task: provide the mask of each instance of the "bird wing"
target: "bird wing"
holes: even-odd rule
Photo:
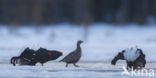
[[[74,57],[75,51],[74,51],[70,53],[61,60],[62,61],[64,61],[65,62],[70,60]]]

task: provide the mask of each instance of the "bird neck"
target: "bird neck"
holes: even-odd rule
[[[82,49],[80,47],[80,43],[77,43],[77,49]]]

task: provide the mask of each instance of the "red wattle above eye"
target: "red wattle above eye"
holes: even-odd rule
[[[53,54],[50,52],[48,52],[48,55],[51,56]]]

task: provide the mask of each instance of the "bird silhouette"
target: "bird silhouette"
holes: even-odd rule
[[[75,64],[80,60],[82,52],[81,49],[80,44],[84,42],[80,40],[78,41],[77,42],[77,46],[76,50],[73,51],[66,56],[61,60],[59,61],[61,62],[65,62],[66,63],[66,67],[68,67],[68,64],[72,64],[76,67],[80,67],[79,66]]]

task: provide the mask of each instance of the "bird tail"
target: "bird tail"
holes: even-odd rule
[[[61,60],[58,62],[62,62],[62,60]]]
[[[10,63],[13,64],[14,67],[17,63],[17,59],[21,58],[19,57],[13,57],[10,59]]]
[[[58,62],[64,62],[66,60],[63,59]]]
[[[63,58],[63,59],[58,62],[64,62],[65,60],[65,58]]]
[[[60,62],[64,61],[62,60],[58,61]]]

